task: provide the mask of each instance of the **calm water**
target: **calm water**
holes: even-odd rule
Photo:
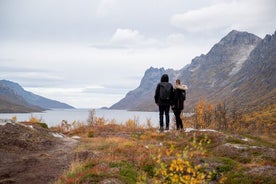
[[[61,123],[62,120],[66,120],[70,123],[74,121],[78,121],[86,123],[87,120],[89,115],[89,110],[92,110],[90,109],[52,109],[54,110],[50,110],[38,113],[0,113],[0,119],[10,119],[15,116],[16,116],[17,120],[20,121],[26,121],[30,119],[30,117],[34,117],[38,119],[42,119],[43,122],[47,123],[49,127],[55,126]],[[158,112],[147,112],[119,110],[111,110],[99,109],[95,109],[95,116],[98,117],[103,117],[105,120],[110,121],[114,119],[118,124],[125,123],[127,120],[132,119],[136,119],[140,125],[146,125],[147,119],[150,119],[153,126],[158,126],[159,122]],[[173,117],[173,115],[170,116]]]

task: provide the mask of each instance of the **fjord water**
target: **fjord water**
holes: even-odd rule
[[[16,117],[18,121],[28,121],[32,117],[36,117],[34,118],[40,119],[44,122],[50,127],[58,125],[63,121],[61,120],[65,120],[69,123],[73,123],[71,122],[76,121],[86,123],[89,116],[89,111],[92,109],[53,109],[42,112],[34,113],[0,113],[0,119],[11,119],[12,117]],[[156,127],[159,123],[158,122],[158,112],[147,112],[135,111],[117,110],[99,109],[95,109],[95,117],[102,117],[108,121],[115,120],[115,122],[119,124],[123,124],[130,119],[135,120],[141,125],[146,125],[148,120],[150,120],[152,125]]]

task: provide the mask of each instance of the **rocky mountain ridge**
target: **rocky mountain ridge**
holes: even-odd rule
[[[23,89],[19,84],[6,80],[0,80],[0,112],[4,113],[15,112],[19,113],[20,112],[33,112],[42,111],[47,109],[58,108],[63,108],[67,109],[69,108],[73,108],[73,107],[67,104],[46,98],[32,93]]]
[[[140,110],[149,111],[156,111],[157,107],[153,99],[155,88],[160,79],[162,74],[167,73],[171,82],[178,78],[190,88],[187,91],[187,99],[185,103],[185,110],[191,112],[194,106],[200,99],[204,99],[212,103],[217,103],[223,101],[232,106],[236,106],[241,109],[244,108],[253,108],[260,104],[264,105],[273,103],[270,98],[275,98],[276,78],[275,80],[276,48],[276,34],[268,35],[262,39],[250,33],[237,31],[233,30],[216,44],[211,49],[206,55],[203,54],[193,59],[191,63],[179,70],[150,68],[146,72],[138,88],[130,92],[120,101],[110,108],[115,109]]]

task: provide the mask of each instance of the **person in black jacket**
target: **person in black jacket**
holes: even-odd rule
[[[182,121],[180,117],[181,113],[184,108],[184,102],[186,98],[186,93],[187,87],[186,85],[182,85],[179,79],[177,79],[175,83],[174,88],[173,102],[172,109],[174,113],[176,121],[176,124],[177,130],[183,130],[183,125]]]
[[[171,83],[169,83],[169,78],[167,74],[163,74],[161,78],[161,82],[157,85],[155,92],[155,97],[154,95],[155,102],[159,107],[159,115],[160,131],[161,133],[164,129],[164,114],[165,112],[166,126],[166,130],[169,130],[170,116],[169,117],[170,105],[172,104],[173,94],[173,87]]]

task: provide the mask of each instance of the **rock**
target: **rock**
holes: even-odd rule
[[[10,119],[0,119],[0,126],[6,125],[7,123],[14,124],[16,123],[12,120]]]

